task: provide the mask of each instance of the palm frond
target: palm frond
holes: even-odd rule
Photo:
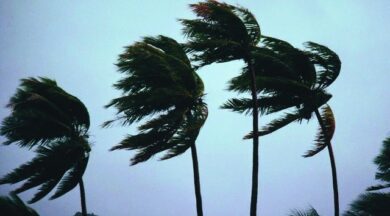
[[[165,54],[175,57],[187,65],[191,65],[190,61],[189,61],[185,52],[182,45],[181,45],[175,40],[171,38],[161,35],[160,35],[156,37],[144,37],[142,41],[147,44],[151,45],[157,48],[162,50]]]
[[[258,93],[276,93],[283,92],[290,95],[297,95],[310,94],[310,88],[303,84],[294,80],[288,79],[284,77],[276,76],[264,76],[258,75],[260,76],[256,76],[256,84]],[[229,81],[227,90],[234,91],[239,93],[250,92],[250,80],[248,77],[247,68],[244,68],[242,73],[240,75],[233,78]]]
[[[177,132],[176,136],[171,140],[176,145],[172,148],[170,148],[166,155],[161,158],[163,160],[169,159],[173,157],[177,156],[185,152],[189,148],[193,145],[195,145],[195,142],[208,116],[208,110],[206,104],[201,103],[190,112],[186,116],[186,120],[182,126]]]
[[[289,95],[276,95],[274,96],[265,96],[257,99],[258,109],[261,114],[268,114],[276,112],[295,106],[299,105],[301,103],[300,98],[294,98]],[[223,109],[227,109],[231,110],[235,112],[247,114],[252,114],[253,103],[250,98],[231,98],[227,102],[220,107]]]
[[[41,199],[51,191],[52,191],[57,184],[65,174],[69,170],[76,164],[83,160],[90,150],[89,144],[82,138],[67,138],[69,139],[57,140],[44,146],[39,146],[35,151],[37,156],[29,162],[12,171],[12,172],[0,179],[0,184],[8,183],[13,184],[23,180],[28,180],[13,192],[20,193],[40,185],[41,186],[37,192],[29,203],[35,202]]]
[[[301,211],[303,210],[293,210],[289,216],[320,216],[316,210],[312,207],[309,207],[311,208]]]
[[[86,133],[89,127],[89,115],[87,110],[83,103],[75,97],[65,92],[64,90],[57,86],[55,81],[47,78],[29,78],[27,79],[22,79],[20,86],[14,95],[7,106],[12,109],[11,114],[5,118],[2,122],[0,130],[0,134],[7,138],[4,144],[16,143],[23,147],[32,147],[37,144],[44,144],[48,143],[52,140],[62,138],[73,133]]]
[[[379,155],[374,159],[374,163],[378,166],[377,179],[388,182],[390,182],[390,136],[383,141],[383,146],[381,150]]]
[[[387,216],[390,211],[390,193],[366,193],[361,195],[360,195],[357,200],[356,200],[350,205],[350,209],[346,212],[345,211],[344,216],[355,216],[368,215],[383,216]]]
[[[35,194],[33,198],[29,201],[28,202],[29,204],[34,203],[38,201],[44,197],[54,189],[54,188],[58,183],[61,180],[62,176],[60,173],[57,177],[58,178],[53,178],[49,180],[42,184],[38,190],[38,193]]]
[[[120,71],[126,76],[114,85],[118,89],[123,91],[123,96],[114,99],[106,107],[114,106],[117,110],[118,117],[113,121],[106,122],[104,126],[110,125],[116,120],[121,121],[123,125],[128,124],[132,124],[141,120],[147,120],[138,126],[138,133],[134,135],[129,135],[117,145],[111,148],[111,150],[117,150],[121,149],[132,150],[137,150],[136,154],[131,160],[132,165],[145,161],[157,154],[164,151],[170,151],[177,148],[184,143],[187,145],[188,140],[194,142],[198,134],[195,137],[189,128],[192,127],[188,122],[193,114],[196,114],[199,106],[205,106],[202,100],[204,93],[204,84],[191,65],[184,51],[184,47],[173,39],[163,36],[156,37],[147,37],[131,46],[127,47],[125,53],[121,54],[117,65]]]
[[[371,186],[366,189],[368,191],[374,191],[383,189],[390,188],[390,183],[388,184],[383,184],[379,185]]]
[[[257,134],[259,135],[257,136],[263,136],[271,133],[295,121],[302,121],[303,118],[301,113],[298,111],[297,111],[290,113],[286,113],[285,115],[280,118],[276,119],[272,121],[267,125],[262,128]],[[249,139],[253,138],[253,132],[250,132],[248,135],[244,136],[244,139]]]
[[[310,60],[310,59],[305,52],[295,48],[287,42],[279,39],[266,36],[263,36],[261,41],[264,47],[269,49],[273,51],[278,57],[281,60],[286,64],[294,71],[295,71],[300,79],[296,81],[299,81],[310,87],[314,86],[316,82],[316,71],[314,65]]]
[[[319,67],[317,71],[317,78],[316,85],[320,88],[326,88],[335,81],[338,76],[340,72],[341,66],[341,62],[337,54],[331,50],[327,47],[313,42],[306,42],[305,45],[307,49],[306,54],[310,59],[312,63]]]
[[[253,14],[244,8],[214,1],[209,0],[207,1],[189,5],[198,18],[193,20],[183,19],[178,20],[184,25],[183,32],[189,41],[186,45],[187,51],[195,55],[193,60],[199,62],[199,66],[207,65],[216,62],[225,62],[237,59],[241,59],[245,58],[249,47],[253,47],[259,42],[261,33],[259,25]]]
[[[240,18],[246,29],[247,33],[251,39],[251,43],[254,47],[255,46],[260,42],[261,37],[261,33],[260,26],[255,17],[248,9],[242,7],[236,6],[238,7],[232,6],[234,7],[231,7],[233,12]]]
[[[9,197],[1,196],[0,197],[0,208],[2,215],[9,216],[39,216],[37,212],[33,209],[29,207],[15,194],[11,193]]]
[[[315,145],[314,149],[308,151],[302,156],[305,157],[311,157],[315,155],[327,147],[328,143],[329,142],[330,142],[333,136],[335,129],[335,119],[332,111],[330,107],[331,106],[326,105],[322,108],[321,113],[321,117],[325,127],[325,132],[320,126],[315,140]]]
[[[374,159],[374,163],[378,166],[378,170],[375,175],[375,179],[385,182],[385,184],[381,184],[370,187],[366,189],[369,191],[382,190],[380,189],[390,188],[390,137],[388,137],[383,141],[383,145],[381,150],[378,156]]]
[[[50,197],[50,199],[55,199],[65,194],[77,186],[77,185],[80,181],[86,169],[88,163],[89,157],[85,157],[80,161],[75,164],[66,174],[64,178],[63,177],[56,191],[53,196]]]

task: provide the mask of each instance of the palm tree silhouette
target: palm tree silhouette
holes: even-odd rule
[[[149,119],[138,127],[139,133],[135,135],[129,135],[110,150],[124,149],[131,150],[138,150],[137,154],[130,160],[132,165],[145,161],[160,152],[167,151],[162,160],[168,159],[179,155],[191,148],[194,175],[195,194],[198,215],[203,215],[197,152],[195,142],[208,114],[207,107],[203,101],[204,89],[203,82],[194,70],[181,45],[174,40],[164,36],[146,37],[141,41],[127,47],[124,53],[120,55],[117,65],[121,73],[125,74],[125,77],[118,81],[114,86],[123,92],[121,97],[113,99],[106,107],[114,106],[118,110],[116,119],[105,122],[103,126],[107,126],[118,120],[124,125],[128,125],[144,119]]]
[[[258,131],[258,111],[256,78],[253,63],[253,51],[260,39],[261,34],[259,25],[253,14],[244,8],[230,5],[225,3],[221,3],[211,0],[189,5],[198,18],[190,20],[181,18],[180,22],[184,25],[183,32],[189,41],[186,45],[187,52],[193,54],[193,59],[198,62],[198,68],[215,62],[220,63],[240,59],[246,63],[245,71],[245,75],[250,81],[251,92],[252,98],[251,102],[253,113],[253,131]],[[253,161],[251,199],[250,214],[256,216],[257,208],[258,186],[258,156],[259,141],[258,136],[253,136]]]
[[[386,192],[373,192],[361,194],[351,205],[350,209],[344,213],[344,216],[356,216],[365,215],[386,216],[390,211],[390,192]],[[379,155],[374,159],[374,163],[378,166],[375,178],[385,183],[383,184],[372,186],[367,189],[369,191],[376,191],[384,189],[388,189],[390,186],[390,137],[387,137],[383,142],[383,146]]]
[[[306,157],[311,157],[327,147],[331,163],[333,187],[335,215],[339,215],[339,204],[336,165],[331,143],[331,139],[333,135],[335,127],[335,122],[332,110],[328,105],[324,106],[321,114],[319,110],[331,98],[330,94],[326,92],[326,88],[335,81],[339,74],[341,66],[341,62],[337,54],[325,46],[312,42],[305,43],[306,50],[302,51],[283,41],[275,38],[263,36],[262,41],[262,47],[259,48],[258,52],[263,54],[255,57],[255,71],[260,71],[264,74],[275,74],[271,78],[273,86],[271,90],[265,90],[267,96],[258,99],[259,103],[263,105],[259,107],[261,112],[268,114],[295,107],[295,111],[288,113],[281,117],[272,121],[258,132],[259,136],[267,135],[295,121],[309,120],[314,112],[320,126],[320,129],[315,140],[315,148],[302,156]],[[224,108],[239,112],[249,112],[251,107],[246,98],[237,99],[235,98],[228,101],[223,107]],[[229,90],[242,91],[248,90],[247,83],[250,81],[241,76],[233,79],[230,83]],[[258,86],[270,86],[270,82],[257,79]],[[254,133],[251,133],[244,138],[252,138]],[[273,58],[267,65],[265,59]]]
[[[387,137],[383,142],[383,146],[379,155],[374,159],[374,163],[378,166],[378,170],[376,173],[375,178],[378,180],[385,182],[385,184],[383,184],[372,186],[367,189],[369,191],[381,190],[382,189],[390,188],[390,137]]]
[[[388,215],[390,211],[390,193],[383,193],[379,192],[377,193],[366,193],[362,194],[350,205],[350,209],[343,214],[345,216],[358,216],[367,215],[384,216],[388,216]]]
[[[54,194],[50,199],[58,198],[71,190],[79,184],[80,189],[81,203],[83,215],[87,215],[84,186],[82,177],[87,165],[91,148],[87,140],[88,136],[87,132],[90,124],[88,111],[84,105],[80,100],[61,89],[53,79],[42,78],[32,78],[22,79],[19,87],[7,106],[12,111],[10,115],[3,120],[0,130],[0,134],[8,139],[3,143],[7,145],[14,143],[22,147],[32,148],[38,146],[35,150],[36,156],[29,162],[22,165],[0,179],[0,184],[13,184],[21,181],[28,180],[20,187],[13,192],[20,193],[37,186],[41,186],[29,203],[33,203],[43,198],[58,185]]]

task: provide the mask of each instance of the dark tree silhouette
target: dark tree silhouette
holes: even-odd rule
[[[336,168],[331,142],[334,130],[334,119],[333,114],[329,106],[325,106],[321,115],[319,110],[332,96],[324,90],[335,81],[340,71],[341,63],[336,53],[322,45],[311,42],[305,44],[307,49],[303,51],[296,48],[284,41],[275,38],[263,36],[260,46],[254,59],[254,67],[256,72],[263,74],[263,78],[257,79],[257,85],[265,94],[257,99],[259,104],[259,111],[266,114],[274,113],[285,109],[294,108],[294,111],[286,114],[280,118],[276,119],[263,128],[258,133],[259,136],[267,135],[295,121],[300,122],[305,119],[309,120],[315,114],[320,126],[320,130],[316,138],[316,145],[314,149],[307,152],[303,157],[309,157],[313,156],[325,148],[328,147],[332,171],[335,215],[339,215],[339,211],[338,190]],[[246,98],[235,98],[230,100],[222,107],[234,111],[247,113],[251,111],[250,100]],[[242,75],[231,80],[229,88],[231,90],[241,92],[249,90],[248,85],[249,80]],[[253,138],[253,132],[245,137],[246,138]]]
[[[14,191],[17,194],[37,186],[41,186],[38,191],[28,203],[33,203],[43,198],[58,185],[55,193],[50,199],[58,198],[71,190],[79,184],[80,188],[81,203],[83,215],[86,215],[86,209],[85,194],[82,179],[82,177],[87,165],[91,148],[87,140],[88,136],[87,132],[90,124],[88,111],[82,102],[59,87],[55,81],[47,78],[28,78],[22,80],[20,86],[17,90],[16,94],[11,98],[7,107],[11,109],[11,114],[3,120],[0,130],[0,134],[8,139],[3,143],[7,145],[14,143],[22,147],[35,148],[36,156],[29,162],[22,165],[0,179],[0,184],[12,184],[26,180],[25,183]]]
[[[374,193],[366,193],[361,195],[350,205],[350,209],[344,213],[344,216],[363,216],[368,215],[383,216],[387,216],[390,211],[390,192],[376,192]],[[382,181],[383,184],[372,186],[367,189],[369,191],[375,191],[390,188],[390,137],[387,137],[383,142],[383,146],[379,155],[375,158],[374,163],[378,166],[378,170],[375,176],[376,179]]]
[[[360,195],[357,200],[354,201],[350,206],[350,210],[344,213],[344,216],[388,216],[390,211],[390,193],[366,193],[361,195]]]
[[[198,18],[192,20],[184,19],[179,20],[184,25],[183,32],[189,41],[186,45],[187,51],[193,55],[193,60],[197,61],[199,67],[201,67],[215,62],[220,63],[240,59],[244,61],[246,65],[243,72],[250,82],[250,90],[252,96],[251,105],[253,112],[253,131],[258,131],[258,108],[256,79],[253,62],[254,55],[253,52],[257,44],[260,40],[261,34],[259,25],[253,14],[244,8],[214,1],[210,0],[207,1],[189,5]],[[250,213],[252,216],[257,214],[258,181],[259,141],[258,136],[253,136],[253,160],[251,200]]]
[[[381,181],[385,183],[383,184],[377,185],[369,187],[367,190],[370,191],[379,190],[383,189],[390,188],[390,136],[383,141],[383,146],[379,155],[375,158],[374,163],[378,166],[378,170],[376,173],[375,178]]]
[[[124,53],[120,55],[117,65],[119,69],[125,76],[113,86],[123,92],[121,97],[112,100],[106,107],[114,106],[118,111],[118,118],[107,122],[102,126],[107,126],[118,120],[124,125],[128,125],[144,119],[148,120],[138,127],[139,133],[135,135],[129,135],[110,150],[124,149],[131,150],[138,150],[137,154],[130,160],[132,165],[146,161],[154,155],[164,151],[168,152],[161,158],[165,160],[179,155],[191,148],[197,209],[198,215],[203,215],[198,160],[195,142],[208,114],[207,107],[203,101],[204,89],[203,82],[196,73],[185,53],[182,46],[173,39],[163,36],[147,37],[133,45],[127,47]]]

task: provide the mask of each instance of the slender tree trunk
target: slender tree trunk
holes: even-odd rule
[[[331,165],[332,173],[333,188],[334,204],[334,214],[335,216],[339,216],[339,199],[338,190],[337,173],[336,169],[335,158],[333,152],[332,146],[329,138],[327,136],[326,138],[328,151]],[[320,114],[318,110],[315,110],[315,113],[321,128],[326,135],[327,133],[326,128]]]
[[[200,184],[199,170],[198,163],[197,152],[195,142],[191,147],[192,159],[194,178],[194,183],[196,200],[197,214],[199,216],[203,216],[202,203],[201,191]]]
[[[81,204],[82,210],[82,214],[83,216],[87,216],[86,200],[85,195],[85,191],[83,182],[82,177],[79,182],[80,194]]]
[[[253,119],[253,153],[252,180],[251,201],[250,212],[250,216],[256,216],[257,214],[257,209],[258,187],[258,183],[259,161],[259,148],[258,125],[258,110],[257,95],[256,78],[255,71],[254,71],[252,59],[249,58],[247,61],[248,67],[249,65],[249,70],[251,82],[252,105]]]

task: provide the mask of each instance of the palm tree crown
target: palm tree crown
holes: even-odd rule
[[[295,111],[286,114],[282,117],[273,121],[257,133],[261,136],[269,134],[283,127],[292,122],[311,118],[313,112],[327,102],[332,96],[324,90],[338,77],[341,63],[337,55],[327,47],[311,42],[306,43],[307,50],[302,51],[296,48],[284,41],[274,38],[263,36],[260,47],[255,51],[254,66],[255,70],[258,75],[256,79],[259,93],[264,93],[258,97],[259,111],[264,114],[268,114],[278,112],[290,108],[295,108]],[[242,113],[251,113],[251,102],[249,98],[233,98],[225,103],[222,108]],[[243,73],[229,81],[229,88],[227,89],[241,93],[250,91],[249,79]],[[246,138],[253,137],[249,134]]]
[[[259,24],[251,12],[244,8],[222,3],[212,0],[189,5],[198,18],[193,20],[183,19],[179,20],[184,26],[183,32],[187,37],[189,41],[186,45],[187,50],[194,55],[194,60],[199,62],[199,66],[207,65],[216,62],[225,62],[238,59],[243,59],[249,61],[251,49],[260,41],[261,34]]]
[[[174,40],[164,36],[147,37],[131,46],[127,47],[125,52],[120,55],[117,65],[120,72],[124,73],[126,76],[117,82],[114,86],[123,92],[122,96],[112,100],[106,107],[117,107],[119,117],[111,121],[106,122],[103,126],[107,126],[118,120],[124,125],[133,123],[149,117],[149,119],[138,127],[139,133],[135,135],[129,135],[111,150],[121,149],[138,150],[137,154],[131,160],[133,165],[147,160],[155,154],[168,150],[163,159],[168,159],[183,153],[193,145],[208,115],[206,104],[203,102],[204,88],[203,83],[192,67],[181,45]]]
[[[135,135],[129,135],[111,150],[121,149],[138,150],[138,152],[131,160],[132,165],[145,161],[160,152],[167,151],[162,160],[168,159],[184,153],[187,149],[191,149],[197,210],[198,216],[203,216],[198,160],[195,142],[199,134],[201,128],[205,122],[208,114],[207,105],[203,102],[204,86],[202,81],[195,71],[186,55],[182,45],[170,38],[163,36],[156,37],[146,37],[140,42],[126,48],[125,52],[120,56],[117,64],[119,71],[126,75],[113,86],[122,91],[122,96],[111,101],[106,107],[114,106],[118,111],[119,118],[106,122],[103,126],[107,126],[116,121],[121,121],[123,125],[131,124],[146,119],[138,128],[139,133]]]
[[[22,181],[27,180],[22,186],[15,190],[16,194],[25,191],[37,186],[40,186],[37,192],[29,202],[30,203],[36,202],[44,197],[58,185],[56,191],[50,199],[54,199],[63,195],[77,186],[86,168],[89,158],[90,146],[88,142],[89,115],[87,109],[81,101],[58,87],[55,81],[47,78],[29,78],[21,80],[21,84],[16,93],[10,100],[8,107],[12,109],[11,114],[3,120],[0,131],[1,135],[5,136],[7,139],[4,144],[8,145],[12,143],[16,143],[22,147],[27,147],[31,148],[37,145],[39,146],[34,150],[37,154],[31,161],[22,165],[0,179],[0,184],[13,184]]]

